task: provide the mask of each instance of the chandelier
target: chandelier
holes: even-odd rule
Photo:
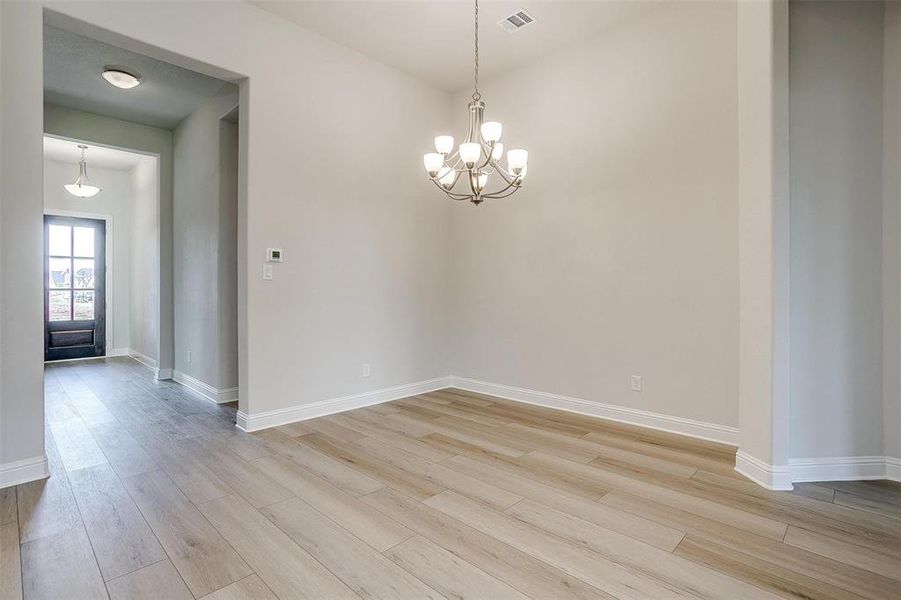
[[[502,130],[501,122],[484,120],[485,103],[481,101],[481,95],[478,88],[479,76],[479,41],[478,0],[475,0],[474,90],[471,101],[468,105],[469,115],[469,128],[464,142],[454,149],[455,139],[449,135],[438,135],[434,140],[436,151],[425,154],[423,158],[425,168],[431,180],[437,187],[454,200],[463,201],[468,200],[477,205],[487,198],[506,198],[520,189],[527,172],[528,151],[521,149],[512,149],[506,152],[506,169],[501,163],[504,153],[504,146],[500,141]],[[489,178],[496,175],[496,182],[494,191],[488,191]],[[463,183],[459,188],[455,187],[461,179]]]
[[[79,173],[74,183],[64,185],[65,190],[72,195],[82,198],[90,198],[103,190],[100,187],[91,185],[88,179],[86,171],[86,165],[85,152],[89,147],[80,143],[77,147],[81,150],[81,158],[79,162]]]

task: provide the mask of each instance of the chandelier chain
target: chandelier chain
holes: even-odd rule
[[[479,82],[479,21],[478,19],[479,15],[478,0],[475,0],[475,15],[474,24],[475,28],[474,69],[474,92],[472,96],[473,100],[480,101],[481,95],[478,88]]]

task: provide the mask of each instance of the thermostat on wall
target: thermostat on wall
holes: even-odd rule
[[[274,248],[267,248],[267,262],[282,262],[283,258],[283,253],[282,249]]]

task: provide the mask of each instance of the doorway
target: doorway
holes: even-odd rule
[[[236,84],[177,66],[46,22],[44,26],[44,136],[44,214],[106,219],[106,278],[105,351],[95,355],[107,357],[128,356],[154,370],[157,380],[173,379],[215,402],[231,402],[238,398],[238,123],[240,89]],[[72,144],[88,145],[86,160],[92,179],[103,191],[89,198],[76,198],[64,191],[74,174]],[[137,88],[114,92],[102,77],[93,77],[112,63],[142,74]],[[142,155],[136,164],[121,153]],[[48,315],[47,338],[54,335],[52,322]],[[71,73],[83,73],[74,86]],[[153,165],[142,159],[155,157]]]
[[[104,356],[106,351],[105,344],[106,309],[105,303],[106,271],[105,265],[106,225],[104,220],[44,215],[44,355],[46,361]]]

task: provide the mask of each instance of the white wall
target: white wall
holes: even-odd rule
[[[68,193],[63,186],[72,182],[78,172],[77,159],[67,163],[44,159],[44,213],[93,218],[106,218],[107,256],[107,273],[106,284],[107,296],[106,349],[107,355],[116,350],[125,351],[130,347],[131,277],[132,206],[135,199],[131,171],[100,168],[90,165],[90,153],[88,153],[89,174],[92,181],[102,187],[103,192],[91,198],[77,198]]]
[[[875,2],[798,2],[792,2],[790,8],[792,314],[791,319],[791,457],[883,456],[883,362],[882,272],[883,50],[883,4]]]
[[[436,196],[421,171],[421,152],[434,134],[448,126],[449,100],[445,93],[258,9],[239,3],[150,2],[137,4],[59,2],[45,4],[57,13],[53,24],[77,27],[68,17],[81,20],[81,31],[220,78],[250,77],[242,84],[241,127],[247,153],[240,156],[247,202],[241,209],[240,237],[246,296],[239,309],[242,337],[240,410],[253,414],[447,375],[446,325],[448,233],[446,200]],[[271,281],[262,281],[260,271],[266,247],[284,247],[287,257]],[[373,366],[370,379],[361,377],[362,362]],[[273,57],[290,57],[290,77],[285,77],[285,61]],[[197,31],[217,31],[216,36],[198,35]]]
[[[132,273],[136,280],[131,290],[132,306],[131,336],[133,349],[157,362],[161,369],[172,369],[172,359],[172,131],[47,104],[44,108],[44,131],[49,134],[155,155],[154,167],[145,162],[140,170],[135,172],[138,202],[133,215],[133,225],[138,228],[138,237],[132,240],[139,250],[133,253]]]
[[[884,113],[882,190],[883,194],[883,328],[884,336],[883,379],[885,455],[901,460],[901,3],[888,1],[885,5],[885,25],[883,67],[883,109]],[[894,473],[897,478],[901,473]]]
[[[789,436],[789,298],[790,276],[789,249],[788,120],[788,9],[786,0],[756,0],[737,3],[738,152],[739,256],[739,446],[735,469],[765,486],[778,489],[791,489],[791,479],[788,470]]]
[[[44,454],[43,388],[42,211],[42,68],[42,18],[40,5],[20,2],[1,2],[0,7],[0,487],[47,475]]]
[[[161,281],[160,254],[160,158],[146,155],[132,170],[131,174],[134,197],[131,227],[130,336],[129,349],[149,359],[161,367],[165,364],[160,362],[161,327],[166,328],[161,324],[160,291],[169,282]]]
[[[238,105],[238,88],[227,83],[218,94],[203,104],[177,126],[174,132],[174,319],[175,370],[220,390],[238,387],[236,283],[237,265],[237,126],[229,122],[224,128],[221,119]]]
[[[228,390],[239,386],[238,362],[239,360],[238,333],[238,222],[239,188],[239,123],[222,120],[219,124],[219,175],[219,251],[218,270],[220,298],[218,310],[219,390]],[[226,396],[230,398],[234,395],[227,391]]]
[[[618,29],[481,86],[488,118],[503,122],[505,146],[530,148],[530,170],[524,188],[510,199],[454,206],[451,274],[452,372],[456,375],[727,426],[738,426],[738,299],[736,63],[736,6],[728,3],[660,3]],[[470,89],[455,97],[455,116],[464,117]],[[643,392],[630,392],[630,375],[643,376]]]

